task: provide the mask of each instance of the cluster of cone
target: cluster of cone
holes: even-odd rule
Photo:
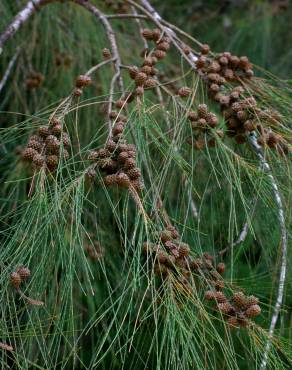
[[[159,70],[154,66],[159,60],[164,59],[170,47],[171,40],[166,36],[162,36],[160,29],[144,29],[142,32],[143,37],[147,40],[156,42],[155,49],[150,52],[147,50],[144,51],[144,59],[141,67],[135,66],[130,67],[129,72],[130,78],[134,80],[136,88],[135,91],[135,95],[139,96],[143,95],[145,89],[153,89],[156,85],[156,81],[154,77],[159,74]]]
[[[198,111],[192,111],[188,114],[188,118],[191,122],[192,130],[193,134],[192,137],[188,138],[188,143],[194,146],[195,149],[203,149],[206,144],[211,147],[214,147],[216,144],[216,140],[215,135],[223,139],[224,134],[221,129],[216,129],[219,122],[218,117],[214,113],[209,111],[207,104],[199,104],[197,110]]]
[[[34,169],[44,168],[53,171],[56,169],[60,160],[69,158],[68,148],[70,147],[70,139],[68,134],[64,132],[61,120],[56,117],[52,117],[48,125],[40,127],[37,134],[31,136],[26,147],[22,152],[22,158],[27,161],[33,164]]]
[[[231,298],[226,297],[226,295],[221,291],[208,290],[205,294],[205,299],[210,301],[214,301],[218,310],[226,319],[228,324],[232,327],[245,327],[249,326],[251,322],[250,319],[257,317],[261,313],[261,309],[259,305],[258,306],[259,301],[257,297],[253,296],[247,296],[241,292],[235,292]]]
[[[252,79],[254,75],[252,65],[246,56],[239,57],[228,52],[226,52],[213,56],[208,45],[202,45],[201,53],[196,63],[197,68],[200,74],[207,84],[209,97],[219,104],[228,129],[227,136],[234,137],[238,145],[246,142],[248,133],[257,130],[259,136],[258,143],[263,146],[267,145],[271,148],[275,148],[280,154],[288,153],[289,147],[281,135],[275,132],[272,127],[279,126],[280,115],[276,111],[268,110],[264,110],[259,107],[256,100],[249,93],[242,81]],[[266,123],[263,126],[261,122]]]
[[[13,271],[10,276],[10,281],[12,285],[15,289],[19,289],[21,284],[29,279],[31,274],[29,269],[27,267],[23,266],[20,267],[15,270],[17,271]]]
[[[10,274],[10,282],[13,287],[19,294],[22,298],[26,300],[29,304],[37,306],[41,306],[45,303],[44,302],[30,298],[23,293],[20,288],[23,283],[24,283],[30,278],[31,274],[30,269],[24,266],[20,266],[14,271]]]
[[[205,291],[205,299],[216,303],[216,309],[220,311],[230,326],[240,326],[245,327],[250,324],[250,319],[259,315],[261,310],[258,304],[258,299],[253,296],[245,296],[242,292],[235,293],[231,299],[227,298],[223,291],[225,284],[222,276],[225,270],[225,264],[221,262],[216,265],[213,257],[208,252],[199,257],[194,257],[190,256],[190,246],[180,240],[178,231],[173,226],[169,226],[160,232],[160,242],[156,244],[149,242],[145,242],[142,247],[142,253],[148,257],[152,257],[151,260],[154,264],[154,271],[156,275],[166,280],[170,275],[176,277],[177,283],[182,287],[184,292],[192,292],[193,276],[201,277],[203,285],[202,289],[206,290],[206,284],[209,290]]]
[[[143,190],[143,184],[141,180],[141,172],[136,163],[136,148],[134,144],[128,144],[123,134],[127,120],[126,116],[119,115],[115,112],[111,112],[111,118],[116,118],[117,122],[113,128],[111,136],[104,148],[97,151],[92,151],[89,155],[88,159],[95,161],[98,168],[105,173],[104,180],[105,185],[108,186],[116,184],[120,187],[135,189],[138,193]]]

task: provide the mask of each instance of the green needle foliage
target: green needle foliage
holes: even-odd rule
[[[252,3],[244,15],[238,7],[222,10],[215,1],[209,1],[204,9],[194,7],[194,14],[201,13],[196,26],[186,25],[188,33],[209,44],[216,53],[229,49],[236,55],[248,54],[252,63],[245,70],[253,69],[255,77],[242,74],[221,84],[220,91],[228,96],[238,84],[242,87],[244,99],[253,98],[257,103],[246,108],[254,126],[250,131],[231,127],[230,115],[238,114],[212,95],[208,73],[195,60],[205,55],[212,62],[223,56],[204,51],[204,46],[173,28],[175,36],[147,6],[148,1],[78,1],[53,1],[36,7],[34,13],[4,45],[1,56],[0,82],[7,72],[7,79],[0,90],[0,240],[0,290],[1,294],[0,361],[3,369],[262,369],[289,369],[292,365],[291,334],[291,184],[291,84],[289,80],[291,50],[281,50],[281,40],[275,47],[271,65],[267,60],[271,38],[287,40],[288,32],[283,34],[290,10],[284,10],[274,22],[275,4]],[[156,2],[161,15],[179,25],[189,18],[186,14],[193,1],[178,5],[171,2]],[[26,0],[1,2],[0,36],[18,12],[28,4]],[[108,30],[86,5],[90,4],[105,14],[116,15],[107,19],[114,31],[120,62],[116,58]],[[141,82],[130,77],[134,66],[146,69],[149,53],[158,57],[154,72]],[[203,131],[195,127],[197,120],[189,117],[204,109],[203,103],[216,124],[205,124]],[[285,285],[274,332],[268,335],[281,284]],[[222,14],[233,21],[236,32],[228,36],[217,20]],[[163,31],[155,41],[146,32],[158,27]],[[286,258],[283,263],[283,228],[287,234]],[[170,47],[160,59],[159,41]],[[124,92],[119,82],[116,68],[120,68]],[[136,12],[144,17],[137,18],[124,16]],[[285,281],[279,276],[286,266]],[[98,68],[86,74],[93,67],[103,62]],[[284,224],[278,215],[284,213]],[[243,296],[245,304],[237,301]]]

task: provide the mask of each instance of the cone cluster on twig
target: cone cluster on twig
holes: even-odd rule
[[[222,130],[217,128],[219,121],[217,115],[214,113],[209,111],[207,104],[199,104],[197,110],[189,112],[188,117],[191,123],[193,136],[188,139],[188,143],[192,145],[196,149],[203,149],[206,144],[211,147],[216,146],[216,136],[223,138],[224,134]]]
[[[246,56],[239,57],[228,52],[221,53],[215,56],[208,54],[211,49],[203,45],[200,56],[196,62],[197,69],[207,84],[209,97],[220,105],[221,111],[226,123],[227,129],[227,135],[234,138],[237,144],[245,143],[247,139],[247,135],[251,132],[257,131],[259,135],[258,144],[262,146],[266,145],[271,148],[275,149],[281,154],[288,153],[289,147],[281,135],[275,132],[273,128],[278,126],[281,118],[276,111],[268,110],[264,110],[259,107],[255,98],[251,97],[246,86],[248,86],[248,80],[254,79],[253,67]]]
[[[200,278],[201,289],[205,290],[205,300],[216,302],[216,310],[222,313],[230,326],[238,326],[245,327],[249,325],[251,319],[259,315],[261,310],[258,304],[258,299],[253,296],[246,296],[240,292],[233,295],[231,299],[228,299],[223,291],[225,286],[224,280],[222,276],[225,270],[225,264],[222,262],[215,264],[214,257],[205,251],[201,257],[194,257],[190,255],[190,246],[180,241],[179,234],[173,226],[169,226],[160,232],[159,243],[155,244],[150,242],[145,242],[142,247],[142,253],[148,257],[151,256],[154,264],[153,268],[156,275],[165,280],[170,276],[175,277],[176,285],[185,292],[191,292],[192,285],[195,277]]]
[[[153,41],[156,43],[155,47],[153,51],[149,52],[149,50],[144,50],[143,53],[144,60],[141,67],[134,66],[130,67],[129,72],[130,77],[135,81],[135,87],[136,85],[135,94],[137,96],[143,95],[145,89],[153,89],[156,85],[156,81],[155,76],[159,75],[159,70],[154,66],[159,60],[164,59],[167,53],[170,48],[171,41],[169,37],[165,36],[161,33],[160,29],[145,29],[142,31],[142,35],[146,40]]]
[[[50,120],[48,125],[39,127],[37,134],[31,136],[26,147],[22,152],[22,158],[32,164],[35,169],[43,168],[52,171],[56,169],[61,158],[65,160],[69,158],[68,149],[70,145],[70,139],[68,134],[64,132],[63,126],[61,120],[54,116]]]
[[[105,175],[104,182],[107,187],[115,184],[123,188],[130,188],[135,189],[139,194],[143,189],[143,184],[141,180],[141,172],[136,163],[136,148],[134,144],[128,144],[123,134],[127,119],[124,115],[118,115],[118,113],[113,111],[111,114],[112,118],[116,118],[116,123],[112,130],[112,134],[104,148],[97,151],[92,151],[89,155],[88,159],[96,161],[96,165]]]
[[[238,292],[234,293],[232,297],[228,298],[222,291],[208,290],[205,294],[205,299],[209,301],[213,301],[216,305],[216,309],[221,313],[226,320],[229,326],[234,327],[248,327],[251,323],[250,319],[257,317],[261,313],[261,309],[259,305],[259,300],[254,296],[246,296],[243,292]]]
[[[10,274],[10,282],[14,289],[18,292],[20,296],[26,300],[29,304],[37,306],[42,306],[44,302],[37,300],[33,299],[27,296],[21,291],[20,286],[24,283],[30,278],[31,274],[30,269],[24,266],[20,266],[14,271]]]

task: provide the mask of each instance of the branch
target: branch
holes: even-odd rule
[[[3,76],[1,81],[0,82],[0,92],[1,92],[5,85],[11,72],[14,65],[19,55],[20,51],[20,49],[18,49],[10,61],[6,70]]]
[[[252,133],[248,138],[249,142],[255,153],[259,159],[262,169],[267,175],[271,183],[275,201],[278,209],[278,218],[280,226],[281,240],[281,263],[279,279],[279,283],[277,297],[270,325],[269,331],[268,340],[266,344],[265,350],[260,367],[260,370],[265,370],[267,365],[268,357],[268,353],[269,353],[275,328],[278,318],[280,310],[283,300],[284,288],[286,276],[287,256],[287,232],[285,224],[285,219],[283,205],[277,183],[274,178],[270,167],[264,156],[261,146],[257,143],[256,136]]]
[[[120,57],[118,50],[114,32],[106,16],[96,7],[86,0],[67,0],[68,2],[72,2],[77,4],[84,8],[94,15],[103,25],[105,29],[110,45],[112,54],[114,61],[115,69],[118,77],[117,79],[120,90],[123,91],[123,82],[121,77],[120,66],[121,62]],[[23,9],[19,12],[8,26],[4,32],[0,36],[0,54],[2,53],[4,44],[11,38],[12,38],[24,23],[38,10],[42,7],[51,3],[59,1],[57,0],[34,0],[28,2]]]

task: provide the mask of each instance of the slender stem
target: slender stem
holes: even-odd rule
[[[16,61],[19,55],[20,51],[20,49],[18,49],[10,61],[4,74],[0,82],[0,92],[1,92],[5,85],[11,72]]]
[[[255,153],[259,159],[262,169],[267,175],[269,179],[271,184],[278,213],[278,220],[280,225],[281,241],[281,264],[280,269],[278,290],[277,297],[270,325],[268,339],[266,344],[264,353],[260,367],[260,370],[265,370],[267,366],[268,357],[276,324],[278,320],[279,314],[283,300],[285,281],[286,277],[287,255],[287,232],[285,222],[284,210],[282,201],[278,187],[269,164],[265,159],[262,147],[257,143],[256,137],[253,132],[248,138],[249,142]]]

